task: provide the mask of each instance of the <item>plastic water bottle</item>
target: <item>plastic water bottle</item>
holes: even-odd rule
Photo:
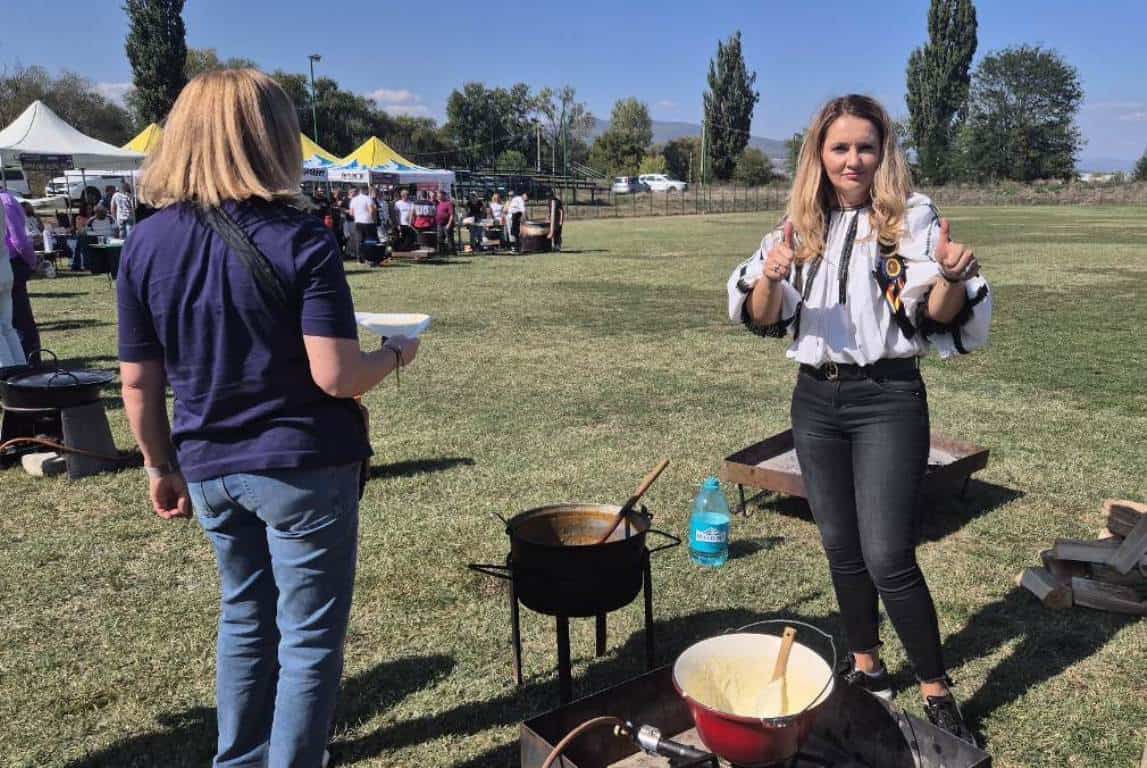
[[[728,558],[731,514],[726,498],[716,477],[709,477],[704,482],[695,499],[690,521],[689,538],[689,547],[691,559],[700,566],[715,568],[722,566]]]

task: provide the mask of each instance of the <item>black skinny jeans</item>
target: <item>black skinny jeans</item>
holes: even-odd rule
[[[812,513],[820,531],[851,652],[869,652],[879,647],[878,594],[921,681],[941,680],[945,675],[935,608],[915,555],[921,520],[920,492],[931,441],[925,385],[917,373],[909,378],[825,381],[801,372],[794,392],[791,411],[795,445]]]

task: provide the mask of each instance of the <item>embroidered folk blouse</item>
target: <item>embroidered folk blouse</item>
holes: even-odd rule
[[[869,221],[870,207],[831,210],[823,257],[799,265],[795,263],[788,279],[779,284],[783,293],[780,320],[771,324],[756,324],[749,315],[747,298],[762,276],[766,255],[783,237],[780,225],[765,236],[757,252],[734,270],[727,284],[729,317],[762,336],[794,338],[786,356],[800,363],[819,366],[828,362],[867,365],[885,358],[903,358],[925,355],[934,346],[944,359],[982,347],[988,339],[993,301],[986,281],[981,275],[964,282],[967,299],[964,307],[950,323],[940,324],[924,316],[932,285],[940,273],[934,254],[939,235],[939,216],[928,197],[916,193],[907,200],[904,234],[894,252],[903,262],[899,309],[894,311],[877,276],[883,259],[894,251],[882,252]]]

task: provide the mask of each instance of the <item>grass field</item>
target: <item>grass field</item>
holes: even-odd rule
[[[460,258],[450,263],[349,272],[359,309],[425,311],[437,318],[414,367],[369,395],[377,471],[363,501],[360,561],[335,746],[344,764],[364,766],[516,766],[516,725],[556,701],[553,621],[523,613],[526,686],[516,691],[509,678],[508,609],[499,586],[466,570],[467,562],[496,562],[508,550],[505,535],[492,517],[556,500],[620,501],[660,456],[674,461],[647,499],[661,527],[682,532],[696,486],[731,451],[785,428],[794,372],[777,342],[760,339],[726,322],[724,284],[732,267],[752,251],[774,214],[573,223],[564,255]],[[1103,497],[1147,498],[1147,342],[1147,210],[1138,208],[1024,208],[950,208],[954,237],[973,243],[995,290],[996,316],[991,347],[959,361],[925,363],[934,429],[991,448],[991,462],[965,499],[934,506],[919,555],[939,611],[946,657],[967,711],[986,737],[997,766],[1135,766],[1147,735],[1147,622],[1085,610],[1047,611],[1011,582],[1057,536],[1094,537]],[[14,469],[2,475],[0,529],[0,766],[207,766],[214,740],[213,669],[217,584],[210,547],[194,522],[165,523],[151,516],[139,471],[73,482],[33,479]],[[751,518],[734,521],[735,558],[715,573],[694,568],[682,547],[654,557],[658,651],[664,663],[694,640],[760,617],[796,616],[842,634],[815,527],[801,506],[766,499]],[[74,364],[115,365],[114,292],[102,277],[63,278],[33,283],[33,300],[46,345]],[[642,671],[640,604],[611,615],[609,655],[594,660],[592,621],[574,621],[575,690],[584,694]],[[889,628],[886,653],[906,707],[920,712],[901,646]],[[118,398],[109,411],[119,446],[131,445]]]

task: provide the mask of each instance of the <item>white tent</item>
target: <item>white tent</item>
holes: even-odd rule
[[[419,166],[399,164],[393,161],[370,167],[364,166],[356,160],[344,165],[330,167],[327,172],[329,180],[333,182],[344,182],[360,184],[385,184],[394,186],[412,184],[437,188],[450,191],[455,181],[454,171],[426,168]]]
[[[136,170],[143,162],[146,156],[138,152],[122,149],[85,135],[68,124],[40,101],[35,101],[8,126],[0,131],[0,165],[35,165],[63,170],[78,169],[96,169],[112,171]]]

